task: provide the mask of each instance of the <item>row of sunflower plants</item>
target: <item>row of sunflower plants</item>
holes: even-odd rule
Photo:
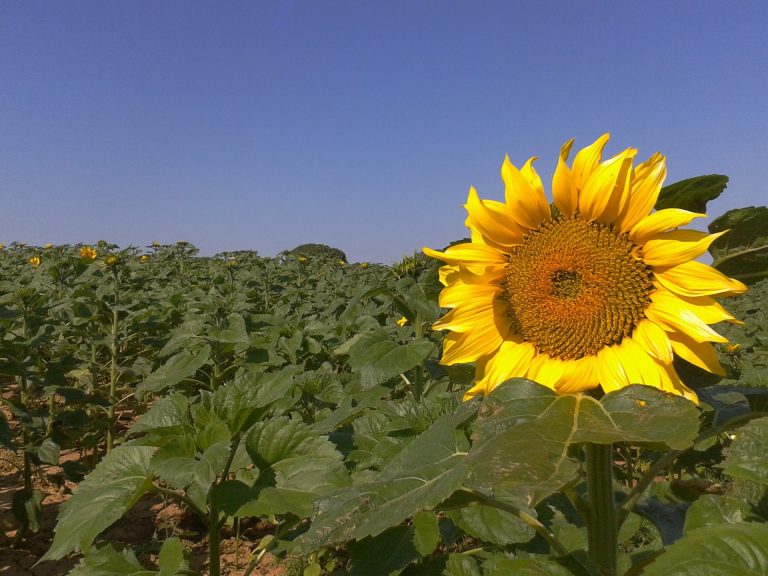
[[[249,522],[272,526],[270,534],[254,544],[246,573],[253,573],[266,553],[299,557],[300,573],[366,575],[627,574],[768,573],[768,454],[767,351],[766,208],[734,210],[711,223],[711,232],[733,229],[712,243],[713,266],[750,285],[749,293],[730,299],[730,311],[745,323],[715,326],[728,340],[707,356],[678,357],[667,367],[681,377],[677,394],[649,384],[642,368],[613,390],[566,393],[553,388],[545,371],[516,373],[511,365],[493,369],[472,350],[471,317],[439,316],[468,293],[466,286],[438,293],[455,272],[474,274],[470,291],[481,285],[489,261],[450,262],[438,273],[436,262],[417,255],[392,266],[356,265],[286,253],[274,259],[241,252],[200,259],[191,245],[153,246],[144,262],[136,251],[100,247],[105,253],[88,264],[78,260],[77,248],[60,248],[77,267],[57,289],[62,302],[75,295],[95,308],[76,314],[84,336],[77,340],[62,306],[41,305],[39,314],[67,343],[82,342],[80,355],[61,352],[75,368],[62,368],[62,386],[78,391],[86,414],[99,412],[105,419],[93,428],[97,448],[107,453],[62,507],[53,542],[42,561],[55,561],[77,552],[84,556],[71,574],[185,574],[203,570],[188,565],[181,533],[158,544],[159,564],[149,570],[132,550],[99,536],[146,495],[157,494],[199,519],[207,534],[207,574],[221,574],[221,539]],[[725,189],[725,177],[707,176],[661,188],[655,208],[700,212]],[[50,254],[17,246],[7,252],[7,282],[39,278]],[[486,247],[454,248],[476,256],[504,243],[479,241],[492,222],[470,197],[472,240]],[[37,400],[42,421],[64,430],[63,408]],[[550,276],[570,289],[581,278],[572,270]],[[32,465],[41,461],[31,440],[20,441]],[[486,383],[483,400],[463,401],[480,383]],[[7,321],[18,322],[18,307],[8,303]],[[129,425],[115,419],[123,408],[133,415]],[[726,375],[711,374],[714,353]],[[42,289],[41,302],[59,302]],[[476,369],[463,363],[478,358]]]

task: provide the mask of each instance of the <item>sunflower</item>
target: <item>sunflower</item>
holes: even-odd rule
[[[636,150],[631,148],[601,162],[608,133],[577,153],[570,168],[567,163],[574,140],[562,146],[552,185],[554,204],[550,206],[531,157],[519,170],[506,157],[500,171],[505,187],[505,202],[481,200],[471,187],[466,205],[471,242],[453,245],[442,252],[424,247],[424,252],[447,263],[439,271],[444,286],[438,303],[449,310],[433,327],[447,331],[441,362],[448,365],[476,361],[475,384],[464,397],[486,394],[507,379],[524,376],[561,393],[575,393],[599,387],[607,393],[631,384],[644,384],[697,401],[696,396],[681,380],[672,365],[674,354],[701,368],[722,376],[723,371],[712,343],[728,341],[708,325],[723,321],[739,322],[713,298],[745,292],[745,285],[696,260],[720,234],[677,229],[704,215],[674,208],[652,211],[666,174],[665,159],[659,152],[633,167]]]
[[[97,251],[90,246],[87,245],[80,248],[80,256],[85,260],[90,260],[88,261],[94,260],[97,256]]]

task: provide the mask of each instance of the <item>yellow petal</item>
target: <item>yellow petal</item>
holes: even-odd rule
[[[482,235],[486,243],[504,250],[521,243],[525,232],[510,215],[502,211],[503,204],[484,201],[479,198],[475,189],[470,188],[466,206],[471,222]]]
[[[589,177],[599,164],[602,156],[602,152],[609,138],[609,134],[607,132],[601,136],[592,144],[579,151],[575,156],[571,172],[574,185],[577,190],[581,190]]]
[[[659,283],[668,290],[681,295],[693,297],[718,294],[723,295],[740,294],[746,292],[747,287],[739,281],[726,276],[710,266],[695,261],[691,261],[672,267],[654,269],[654,274]]]
[[[697,342],[680,334],[670,334],[670,338],[675,354],[687,361],[711,373],[721,376],[725,376],[725,372],[720,364],[718,355],[713,346],[707,342]]]
[[[465,272],[460,272],[456,277],[457,279],[444,288],[441,292],[438,299],[440,307],[449,308],[470,305],[474,302],[483,302],[490,304],[496,297],[501,288],[500,286],[492,283],[485,283],[485,284],[463,281],[470,275]]]
[[[608,393],[619,389],[629,384],[627,375],[621,363],[616,349],[617,345],[604,347],[597,353],[597,369],[600,385],[604,392]]]
[[[642,384],[661,389],[662,387],[661,375],[657,364],[648,353],[637,342],[630,338],[624,338],[617,350],[619,356],[619,360],[627,373],[629,382],[633,384]]]
[[[657,291],[651,294],[651,302],[645,310],[646,317],[662,327],[669,333],[681,332],[697,342],[724,342],[728,340],[720,335],[699,318],[693,310],[679,306],[680,301],[667,292]]]
[[[640,220],[648,215],[655,205],[663,182],[666,176],[665,157],[656,152],[646,161],[635,167],[630,180],[630,191],[628,200],[623,213],[617,222],[618,229],[622,232],[626,232],[632,229]]]
[[[694,230],[677,230],[669,232],[664,232],[648,240],[642,247],[642,259],[648,265],[656,267],[664,267],[675,266],[699,257],[706,251],[712,242],[727,232],[726,231],[710,234]]]
[[[563,361],[556,358],[553,358],[546,354],[539,354],[534,357],[527,375],[528,378],[536,382],[554,390],[556,385],[562,377],[565,368]]]
[[[572,138],[561,147],[558,163],[553,177],[552,186],[554,202],[555,205],[565,217],[571,218],[577,209],[578,201],[578,196],[576,187],[573,181],[572,173],[566,163],[574,142]]]
[[[496,300],[490,299],[478,299],[463,303],[450,311],[433,324],[433,329],[438,330],[451,330],[455,332],[466,332],[470,330],[479,329],[481,325],[494,324],[494,305]]]
[[[637,325],[632,337],[639,345],[655,358],[661,362],[667,364],[671,363],[673,359],[672,347],[667,332],[658,325],[647,319],[643,319]]]
[[[482,357],[496,352],[509,332],[510,326],[505,317],[495,318],[495,322],[490,322],[478,325],[477,329],[464,333],[449,332],[443,342],[443,352],[440,362],[446,365],[452,365],[458,363],[473,362]]]
[[[598,386],[598,380],[596,364],[596,360],[594,356],[588,356],[580,359],[564,362],[564,367],[562,376],[554,388],[558,394],[572,394],[592,389]]]
[[[530,229],[538,227],[542,221],[551,219],[551,211],[538,176],[532,168],[532,158],[527,162],[524,168],[525,172],[519,171],[506,156],[501,169],[501,175],[505,185],[505,200],[511,217],[523,227]]]
[[[506,264],[506,257],[498,250],[485,244],[467,243],[452,245],[442,252],[425,247],[421,250],[428,256],[442,260],[449,264],[456,264],[470,262],[480,263],[485,265],[500,264]]]
[[[657,297],[661,297],[667,301],[671,307],[678,308],[685,308],[693,312],[704,322],[708,324],[716,324],[723,321],[726,321],[737,324],[743,323],[737,319],[713,298],[708,296],[690,297],[680,295],[669,292],[661,288]]]
[[[597,220],[606,224],[613,223],[620,213],[627,198],[627,188],[632,160],[637,151],[633,149],[628,149],[598,166],[591,174],[584,184],[579,197],[579,209],[582,216],[588,220]]]
[[[476,385],[464,394],[464,401],[478,394],[488,394],[500,384],[511,378],[525,376],[535,353],[533,346],[529,343],[521,343],[510,340],[504,340],[497,353],[477,362]]]
[[[630,239],[637,245],[642,245],[651,238],[660,233],[689,224],[695,218],[704,217],[707,215],[702,213],[697,213],[675,208],[671,208],[658,211],[643,218],[630,230]]]

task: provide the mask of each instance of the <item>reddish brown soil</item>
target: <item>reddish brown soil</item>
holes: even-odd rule
[[[57,561],[34,565],[50,546],[60,504],[67,499],[76,485],[64,480],[61,468],[56,466],[42,467],[35,478],[35,487],[44,491],[42,528],[37,534],[28,533],[16,543],[17,525],[11,511],[12,496],[22,486],[19,455],[0,448],[0,576],[64,576],[78,563],[79,555]],[[122,543],[131,547],[145,566],[150,567],[155,565],[160,546],[167,537],[174,536],[180,537],[187,552],[191,570],[202,575],[207,573],[207,539],[202,524],[174,503],[165,502],[157,496],[144,498],[120,520],[102,534],[103,539]],[[243,522],[239,540],[230,532],[224,532],[222,543],[222,574],[229,576],[243,576],[250,561],[252,552],[261,538],[273,531],[267,523]],[[267,554],[250,574],[257,576],[285,576],[286,570],[280,561]],[[79,459],[78,452],[64,452],[61,457],[62,461]]]

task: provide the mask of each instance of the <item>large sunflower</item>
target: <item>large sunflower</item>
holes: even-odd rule
[[[708,325],[734,318],[713,297],[745,292],[745,285],[696,260],[720,234],[677,229],[704,215],[674,208],[652,212],[666,173],[665,158],[657,153],[633,167],[636,150],[630,148],[603,162],[600,157],[610,135],[606,134],[576,154],[570,169],[566,163],[574,140],[562,146],[552,185],[554,202],[551,208],[531,157],[520,170],[505,159],[500,173],[505,185],[505,202],[481,200],[471,187],[466,205],[471,242],[451,246],[443,252],[425,248],[424,253],[442,260],[440,306],[452,309],[433,326],[450,331],[445,337],[442,363],[476,362],[476,382],[464,398],[487,393],[511,377],[527,377],[563,394],[601,387],[606,393],[631,384],[644,384],[696,400],[695,394],[681,382],[672,364],[674,354],[710,372],[723,375],[713,343],[728,341]]]

